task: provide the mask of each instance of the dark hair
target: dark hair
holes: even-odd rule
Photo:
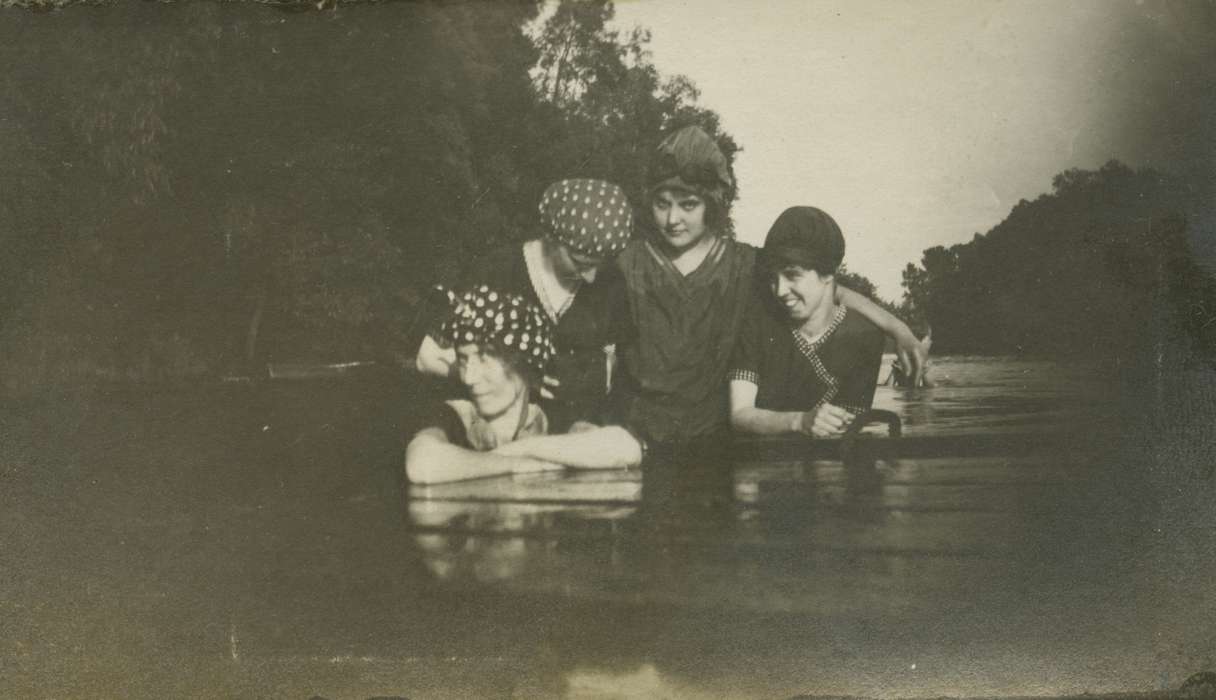
[[[712,229],[720,235],[726,235],[733,236],[733,229],[730,225],[730,210],[728,204],[724,204],[716,198],[710,197],[702,197],[706,205],[706,211],[704,219],[706,226]]]
[[[653,208],[655,197],[659,192],[666,190],[694,195],[703,201],[705,205],[704,223],[706,227],[718,235],[730,238],[734,238],[734,231],[730,215],[730,204],[722,201],[719,197],[711,196],[699,190],[672,186],[659,186],[649,191],[646,198],[645,204],[648,211],[640,218],[649,222],[650,227],[655,227]]]
[[[808,206],[796,206],[785,209],[778,217],[767,234],[763,248],[764,257],[772,261],[768,264],[778,269],[790,265],[794,265],[815,271],[822,276],[834,275],[842,262],[845,251],[845,241],[839,226],[827,213],[817,208]]]
[[[833,266],[827,261],[806,251],[793,248],[779,248],[777,249],[762,249],[759,255],[761,266],[767,276],[775,275],[785,268],[793,266],[815,271],[822,277],[835,276],[839,266]]]

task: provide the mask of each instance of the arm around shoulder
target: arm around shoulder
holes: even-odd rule
[[[860,314],[880,329],[895,342],[898,357],[914,378],[917,385],[921,384],[928,357],[927,349],[904,322],[869,298],[845,287],[837,285],[837,298],[839,303]]]
[[[904,322],[869,298],[864,295],[838,284],[837,289],[837,302],[860,314],[880,329],[888,336],[898,341],[903,334],[915,338],[910,329]]]

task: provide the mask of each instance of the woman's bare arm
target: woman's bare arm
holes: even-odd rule
[[[731,424],[735,430],[755,434],[785,434],[796,433],[818,438],[832,437],[842,434],[854,418],[846,409],[827,403],[820,405],[815,411],[791,412],[776,411],[755,407],[755,400],[758,389],[756,385],[748,381],[732,380],[730,384]]]
[[[619,426],[607,426],[556,435],[549,435],[526,438],[501,446],[494,451],[500,454],[525,457],[562,464],[569,467],[583,469],[603,469],[632,467],[641,463],[643,455],[642,446],[630,432]]]
[[[522,456],[512,456],[489,452],[479,452],[451,444],[442,430],[438,428],[427,428],[418,432],[407,446],[405,467],[407,477],[412,484],[431,484],[509,474],[562,469],[561,465]]]
[[[756,384],[748,381],[732,380],[729,387],[730,394],[731,426],[737,431],[755,434],[783,434],[799,431],[802,413],[798,412],[781,412],[757,408],[755,404],[758,388]]]
[[[894,340],[897,354],[904,368],[908,368],[908,375],[914,377],[915,386],[920,386],[923,382],[928,357],[925,347],[915,336],[905,323],[885,309],[863,295],[838,284],[837,289],[837,302],[859,313],[881,329],[886,335]]]

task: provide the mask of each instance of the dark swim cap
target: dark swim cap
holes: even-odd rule
[[[712,200],[723,207],[727,204],[734,184],[730,173],[727,159],[713,139],[700,127],[688,126],[668,135],[659,146],[652,162],[650,175],[651,193],[667,188],[687,191]]]
[[[826,213],[815,207],[799,206],[786,209],[773,224],[766,237],[762,252],[766,266],[773,270],[792,264],[808,269],[812,269],[823,275],[835,274],[843,259],[845,248],[844,237],[838,224]]]

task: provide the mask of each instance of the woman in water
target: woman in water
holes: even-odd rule
[[[769,303],[746,318],[730,372],[731,424],[738,431],[763,434],[800,433],[816,437],[840,435],[858,415],[871,407],[884,344],[883,332],[869,320],[837,303],[835,275],[843,259],[846,244],[839,226],[827,213],[812,207],[792,207],[781,214],[770,229],[761,252],[761,269],[769,287]]]
[[[622,351],[622,380],[614,398],[622,422],[640,428],[648,440],[677,444],[721,433],[728,427],[730,412],[726,386],[731,357],[745,317],[764,292],[755,277],[756,249],[728,237],[727,226],[733,183],[725,156],[704,130],[688,126],[668,136],[660,145],[652,165],[648,201],[655,225],[647,237],[631,242],[617,260],[626,284],[634,340]],[[870,319],[895,339],[900,351],[921,361],[919,345],[905,324],[863,296],[839,287],[839,302]]]
[[[549,369],[557,387],[542,388],[542,392],[554,391],[556,397],[542,403],[556,431],[564,431],[580,421],[602,422],[604,403],[610,380],[610,362],[621,332],[613,321],[625,294],[618,272],[607,263],[627,245],[632,229],[632,210],[622,189],[602,180],[574,179],[556,182],[545,191],[539,206],[544,236],[487,253],[464,277],[519,296],[538,306],[556,329],[554,339],[557,350]],[[426,374],[449,377],[457,364],[456,348],[445,347],[433,332],[422,339],[416,358],[416,368]]]
[[[464,398],[438,402],[424,411],[420,428],[407,445],[405,467],[409,482],[423,484],[561,468],[565,466],[594,469],[635,466],[642,460],[642,444],[629,432],[617,426],[590,428],[566,435],[551,435],[549,419],[542,407],[532,401],[553,351],[552,324],[542,309],[521,296],[480,284],[461,293],[448,292],[450,307],[437,331],[438,338],[453,349],[455,373],[465,390]]]

